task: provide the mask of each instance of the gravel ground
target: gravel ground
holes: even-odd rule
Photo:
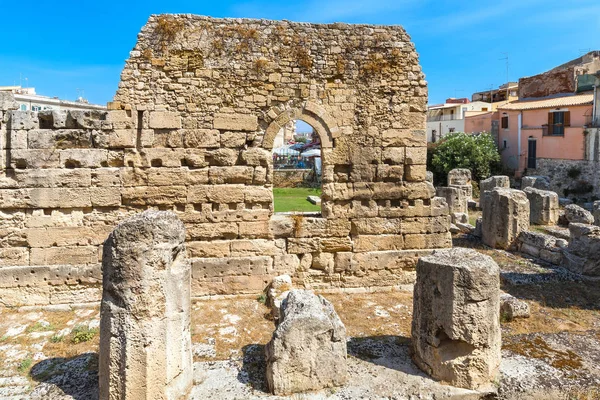
[[[582,279],[564,270],[510,253],[485,248],[467,236],[455,238],[455,245],[475,248],[494,257],[501,267],[503,290],[527,302],[531,309],[531,318],[502,323],[503,345],[501,373],[495,385],[500,399],[600,399],[600,281]],[[54,307],[52,311],[0,309],[0,399],[65,399],[88,400],[97,398],[97,355],[99,314],[97,308]],[[342,388],[294,396],[298,399],[466,399],[493,398],[487,394],[458,389],[430,379],[415,367],[409,357],[412,294],[407,290],[373,293],[330,293],[325,295],[334,305],[347,328],[350,382]],[[274,399],[265,390],[263,351],[274,329],[267,308],[255,298],[242,297],[194,302],[192,309],[195,385],[190,399]]]

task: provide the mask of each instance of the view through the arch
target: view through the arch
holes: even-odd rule
[[[273,180],[274,206],[275,212],[321,212],[321,181],[322,171],[321,142],[319,137],[312,126],[300,120],[290,121],[279,131],[275,139],[273,150],[273,156],[274,176]]]

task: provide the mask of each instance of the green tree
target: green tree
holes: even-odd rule
[[[468,134],[459,132],[449,134],[437,143],[428,147],[428,168],[433,172],[437,182],[444,182],[449,171],[456,168],[465,168],[471,170],[473,179],[477,182],[488,177],[500,167],[500,155],[492,136],[488,133],[476,134]]]

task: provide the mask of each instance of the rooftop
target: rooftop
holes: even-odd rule
[[[498,107],[498,109],[507,110],[526,110],[550,108],[569,106],[589,105],[593,104],[593,94],[589,93],[583,94],[554,96],[540,99],[520,100]]]

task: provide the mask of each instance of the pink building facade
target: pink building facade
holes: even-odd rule
[[[586,129],[591,119],[593,104],[593,94],[580,94],[578,95],[567,95],[539,100],[523,100],[507,104],[498,109],[500,122],[498,138],[498,143],[504,166],[515,171],[515,176],[522,176],[525,170],[537,169],[537,159],[586,160]]]

